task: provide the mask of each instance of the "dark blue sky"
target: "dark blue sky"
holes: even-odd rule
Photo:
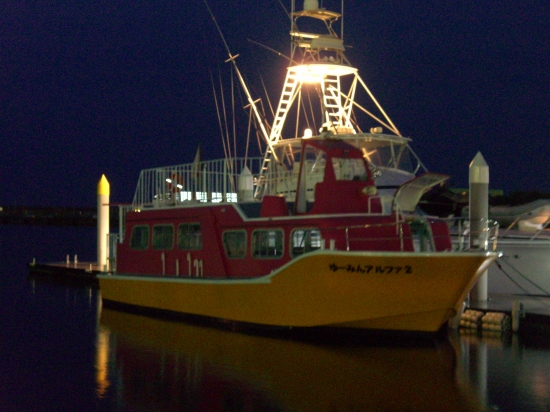
[[[199,141],[205,157],[222,155],[210,74],[227,68],[225,51],[202,0],[169,1],[123,0],[40,0],[1,3],[0,15],[0,205],[45,205],[94,206],[97,183],[104,172],[111,183],[111,202],[131,202],[140,169],[192,161]],[[550,191],[547,166],[550,155],[550,2],[540,1],[417,1],[413,2],[348,0],[345,5],[345,43],[354,47],[346,53],[402,133],[413,138],[413,148],[430,170],[450,174],[457,185],[467,185],[469,163],[480,150],[490,166],[491,187],[507,191],[528,190]],[[258,84],[261,71],[275,105],[284,76],[285,60],[245,40],[249,38],[288,54],[289,44],[289,22],[278,0],[208,1],[233,53],[240,53],[239,67],[252,84]],[[340,0],[324,0],[324,7],[339,11]],[[242,132],[243,155],[246,128]]]

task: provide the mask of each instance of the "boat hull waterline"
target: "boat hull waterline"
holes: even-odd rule
[[[132,306],[253,324],[286,327],[331,327],[428,332],[436,332],[462,309],[463,302],[471,288],[497,256],[494,252],[436,253],[347,252],[318,251],[297,258],[268,275],[256,278],[232,279],[185,278],[181,277],[103,274],[98,276],[102,295],[102,299]]]

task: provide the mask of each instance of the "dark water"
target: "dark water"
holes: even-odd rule
[[[306,337],[252,335],[198,325],[155,319],[101,308],[99,291],[89,288],[29,279],[25,264],[35,258],[39,261],[61,261],[77,253],[80,261],[95,260],[95,229],[28,226],[0,226],[0,411],[339,411],[461,411],[490,410],[513,411],[550,411],[550,345],[543,341],[510,338],[451,335],[443,340],[392,340],[372,338],[334,340]]]

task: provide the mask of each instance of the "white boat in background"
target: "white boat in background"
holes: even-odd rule
[[[490,218],[498,222],[501,227],[505,227],[507,231],[515,229],[523,233],[531,233],[537,235],[543,232],[550,224],[550,199],[539,199],[525,204],[514,206],[494,206],[490,207],[489,214]]]
[[[498,237],[498,250],[503,255],[488,269],[488,290],[490,294],[508,294],[523,295],[550,296],[550,233],[545,232],[536,237],[524,232],[514,231],[508,231],[506,235]]]
[[[489,292],[525,295],[531,295],[550,296],[550,199],[540,199],[526,204],[515,206],[499,206],[491,207],[489,213],[490,218],[498,222],[501,228],[505,228],[498,237],[498,250],[502,252],[502,256],[498,260],[489,270]]]
[[[488,294],[505,294],[539,296],[550,296],[550,199],[539,199],[534,201],[520,205],[508,206],[493,206],[489,208],[489,219],[501,226],[496,239],[497,249],[502,254],[488,270]],[[462,218],[467,218],[469,214],[468,207],[464,207],[461,212]]]

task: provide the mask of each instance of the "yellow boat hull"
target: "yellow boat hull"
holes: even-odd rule
[[[217,279],[112,275],[104,274],[98,276],[103,299],[128,305],[256,324],[289,327],[314,327],[323,326],[370,329],[435,332],[459,311],[468,292],[481,275],[496,258],[497,253],[402,253],[317,251],[293,260],[272,274],[253,279]]]

